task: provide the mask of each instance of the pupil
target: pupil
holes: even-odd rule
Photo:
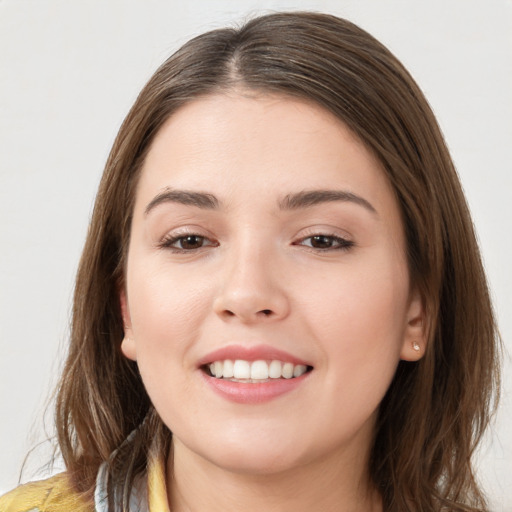
[[[314,236],[312,239],[312,246],[316,248],[327,248],[332,247],[333,242],[331,238],[326,236]]]
[[[183,238],[181,244],[183,249],[192,249],[201,247],[203,239],[202,237],[194,235],[190,235]]]

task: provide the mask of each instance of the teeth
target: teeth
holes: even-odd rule
[[[251,379],[266,380],[269,376],[269,368],[267,362],[262,360],[257,360],[259,361],[254,361],[251,365]]]
[[[289,379],[293,377],[293,371],[294,365],[291,363],[284,363],[282,370],[282,375],[285,379]]]
[[[305,373],[307,369],[308,368],[304,365],[295,365],[293,369],[293,377],[298,377]]]
[[[234,363],[233,376],[237,379],[250,379],[250,370],[251,366],[250,362],[243,360],[236,360]],[[220,375],[216,373],[215,376]]]
[[[223,373],[223,368],[224,364],[223,361],[215,361],[214,365],[214,369],[215,375],[222,375]]]
[[[282,374],[282,364],[279,360],[274,360],[270,362],[268,374],[269,372],[269,377],[274,379],[277,378],[281,378]]]
[[[215,361],[208,366],[212,376],[218,378],[259,381],[282,378],[289,379],[301,376],[307,371],[307,366],[303,365],[295,365],[290,362],[282,362],[278,360],[273,360],[269,362],[263,360],[259,360],[251,362],[244,360],[226,360],[222,361]]]
[[[222,378],[230,378],[234,377],[234,365],[233,361],[229,360],[225,360],[223,366]],[[217,373],[214,374],[217,375]]]

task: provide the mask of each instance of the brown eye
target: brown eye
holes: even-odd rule
[[[180,238],[176,241],[175,245],[182,249],[187,250],[191,250],[200,248],[204,245],[205,239],[204,237],[196,235],[189,235]]]
[[[318,235],[310,238],[310,243],[311,247],[319,249],[327,249],[332,247],[334,243],[334,241],[333,237],[329,236],[322,235]]]
[[[161,249],[169,249],[176,253],[192,252],[207,247],[214,247],[218,246],[218,242],[213,241],[206,237],[192,233],[176,236],[170,236],[163,240],[159,245]]]
[[[338,236],[330,235],[319,234],[317,235],[309,236],[299,241],[297,245],[302,245],[319,251],[342,250],[346,250],[352,247],[355,244],[351,241]]]

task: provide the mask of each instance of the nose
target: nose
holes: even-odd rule
[[[289,313],[289,299],[284,287],[283,279],[279,275],[279,268],[274,259],[267,254],[254,254],[254,246],[248,250],[251,254],[245,255],[238,252],[226,266],[219,292],[214,301],[213,307],[216,314],[226,321],[233,321],[237,320],[243,323],[248,324],[273,321],[285,318]]]

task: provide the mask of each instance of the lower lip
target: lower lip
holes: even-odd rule
[[[246,404],[255,404],[267,402],[294,390],[299,386],[307,379],[311,372],[307,372],[301,376],[290,379],[277,379],[259,383],[249,383],[233,382],[229,380],[214,378],[201,371],[202,376],[210,387],[220,396],[232,402]]]

